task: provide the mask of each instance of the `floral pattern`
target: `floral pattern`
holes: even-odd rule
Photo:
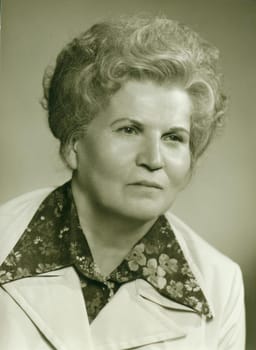
[[[126,259],[128,261],[128,265],[131,271],[137,271],[139,267],[140,266],[144,266],[146,263],[146,258],[143,252],[144,252],[145,246],[142,242],[141,244],[136,245],[128,255]]]
[[[120,264],[108,277],[104,277],[93,260],[85,235],[82,231],[72,194],[70,183],[69,181],[51,193],[40,206],[20,239],[0,267],[0,285],[17,279],[34,276],[68,266],[73,266],[78,273],[90,322],[94,320],[100,311],[124,283],[138,279],[144,279],[149,283],[160,293],[166,297],[192,308],[201,315],[205,315],[207,319],[211,319],[212,315],[204,295],[186,260],[181,248],[168,222],[164,216],[160,216],[148,233],[138,242]]]
[[[166,289],[167,291],[170,295],[171,296],[175,298],[181,298],[183,297],[183,293],[184,285],[182,282],[176,282],[173,280],[172,279]]]
[[[144,267],[143,270],[143,276],[146,276],[148,281],[149,282],[154,286],[160,289],[163,289],[165,286],[167,282],[165,278],[164,277],[166,273],[162,267],[158,265],[157,260],[153,258],[152,258],[147,261],[147,267]]]
[[[178,271],[178,263],[177,259],[171,258],[166,254],[161,254],[159,257],[159,263],[162,268],[163,269],[170,274],[171,274]]]

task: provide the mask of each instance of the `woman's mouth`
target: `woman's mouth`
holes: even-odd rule
[[[163,189],[163,188],[159,183],[151,181],[146,180],[142,180],[140,181],[139,181],[129,184],[132,185],[146,187],[159,189]]]

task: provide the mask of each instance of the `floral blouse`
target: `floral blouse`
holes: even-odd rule
[[[104,277],[94,262],[86,237],[81,228],[71,189],[70,181],[56,189],[44,200],[33,217],[22,236],[0,267],[0,284],[23,278],[37,275],[69,266],[73,266],[79,277],[90,323],[94,320],[100,311],[123,284],[138,279],[142,279],[148,282],[160,293],[166,297],[193,309],[199,314],[211,319],[212,315],[205,297],[183,254],[180,246],[165,216],[160,216],[153,226],[142,239],[138,241],[121,263],[109,276]]]

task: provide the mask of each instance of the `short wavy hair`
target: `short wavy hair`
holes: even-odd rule
[[[72,139],[77,138],[85,131],[87,126],[101,108],[107,105],[111,97],[127,80],[149,80],[161,84],[179,84],[188,92],[192,100],[193,110],[191,118],[191,128],[190,147],[192,164],[200,157],[209,144],[217,130],[222,125],[226,103],[226,97],[222,90],[222,76],[218,65],[219,51],[195,32],[186,26],[176,21],[164,17],[132,16],[98,23],[69,42],[58,55],[54,69],[46,69],[43,81],[44,93],[43,105],[48,111],[48,122],[53,135],[60,140],[60,153],[65,161],[65,149]]]

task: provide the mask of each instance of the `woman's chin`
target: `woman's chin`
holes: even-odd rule
[[[154,219],[165,213],[169,208],[170,206],[157,205],[157,203],[143,203],[143,205],[138,203],[136,206],[136,204],[132,205],[127,205],[124,214],[127,217],[131,220],[136,220],[146,222],[144,221],[149,221]]]

